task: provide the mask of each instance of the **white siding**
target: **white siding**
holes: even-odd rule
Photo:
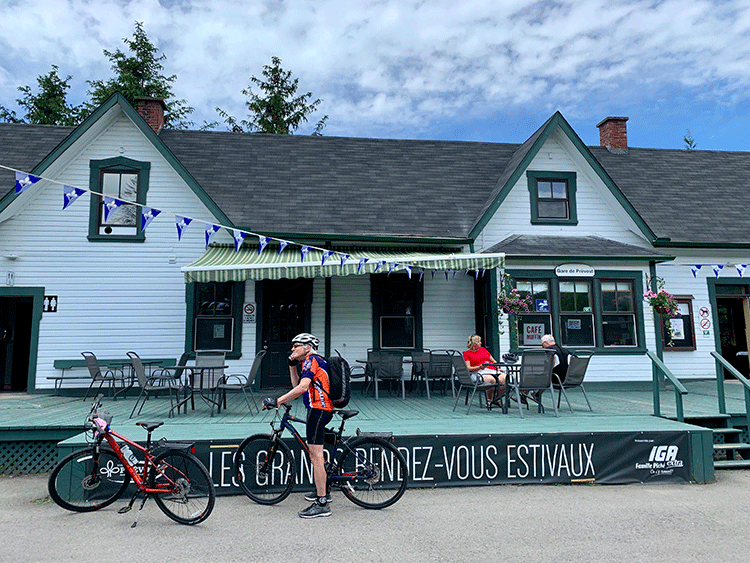
[[[62,185],[46,182],[24,193],[29,202],[21,215],[0,224],[0,237],[4,248],[20,257],[4,267],[15,274],[15,287],[43,287],[46,295],[58,295],[57,313],[44,313],[40,326],[36,380],[37,389],[53,387],[46,377],[60,374],[52,368],[54,359],[81,359],[80,352],[88,349],[101,357],[124,357],[127,351],[134,350],[143,357],[179,357],[185,343],[185,286],[180,267],[199,257],[206,249],[202,224],[193,222],[178,243],[173,212],[197,219],[211,220],[205,207],[133,124],[123,114],[86,147],[77,143],[69,150],[77,153],[54,180],[73,186],[89,188],[89,161],[121,156],[151,163],[147,204],[164,211],[147,229],[145,243],[88,242],[90,195],[85,195],[62,211]]]
[[[436,273],[434,277],[426,275],[424,281],[423,326],[423,337],[424,347],[430,349],[453,349],[461,351],[465,351],[467,338],[475,332],[474,291],[474,282],[471,276],[462,274],[452,275],[446,280],[442,273]]]
[[[331,352],[337,349],[348,361],[353,367],[357,359],[367,359],[367,349],[373,347],[372,326],[372,306],[370,296],[370,276],[365,276],[332,277],[331,332]]]

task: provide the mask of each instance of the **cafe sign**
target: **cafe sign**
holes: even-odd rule
[[[555,272],[557,277],[593,277],[595,274],[595,269],[590,266],[582,264],[564,264],[556,267]]]

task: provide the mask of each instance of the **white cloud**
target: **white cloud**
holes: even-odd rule
[[[35,78],[57,63],[62,76],[72,74],[73,94],[84,96],[86,80],[109,77],[109,64],[101,50],[125,49],[122,38],[132,36],[134,20],[143,21],[148,38],[166,55],[165,73],[178,75],[174,93],[196,108],[195,121],[216,120],[215,105],[238,117],[245,117],[244,97],[239,93],[275,54],[300,81],[300,90],[324,99],[318,115],[329,114],[328,134],[418,136],[439,124],[480,118],[498,110],[506,112],[566,108],[574,117],[613,106],[626,107],[655,100],[676,88],[720,93],[735,102],[747,102],[750,79],[750,5],[743,1],[625,0],[502,1],[312,0],[251,2],[204,0],[69,1],[33,0],[0,5],[0,104],[13,107],[18,85],[35,85]]]

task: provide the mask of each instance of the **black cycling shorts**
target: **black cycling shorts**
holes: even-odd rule
[[[332,420],[333,414],[331,411],[326,411],[313,408],[309,408],[308,413],[306,427],[307,441],[308,445],[324,445],[324,440],[325,426]]]

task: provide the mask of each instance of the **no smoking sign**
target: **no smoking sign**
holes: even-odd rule
[[[256,303],[247,303],[243,305],[243,323],[252,323],[256,322]]]

